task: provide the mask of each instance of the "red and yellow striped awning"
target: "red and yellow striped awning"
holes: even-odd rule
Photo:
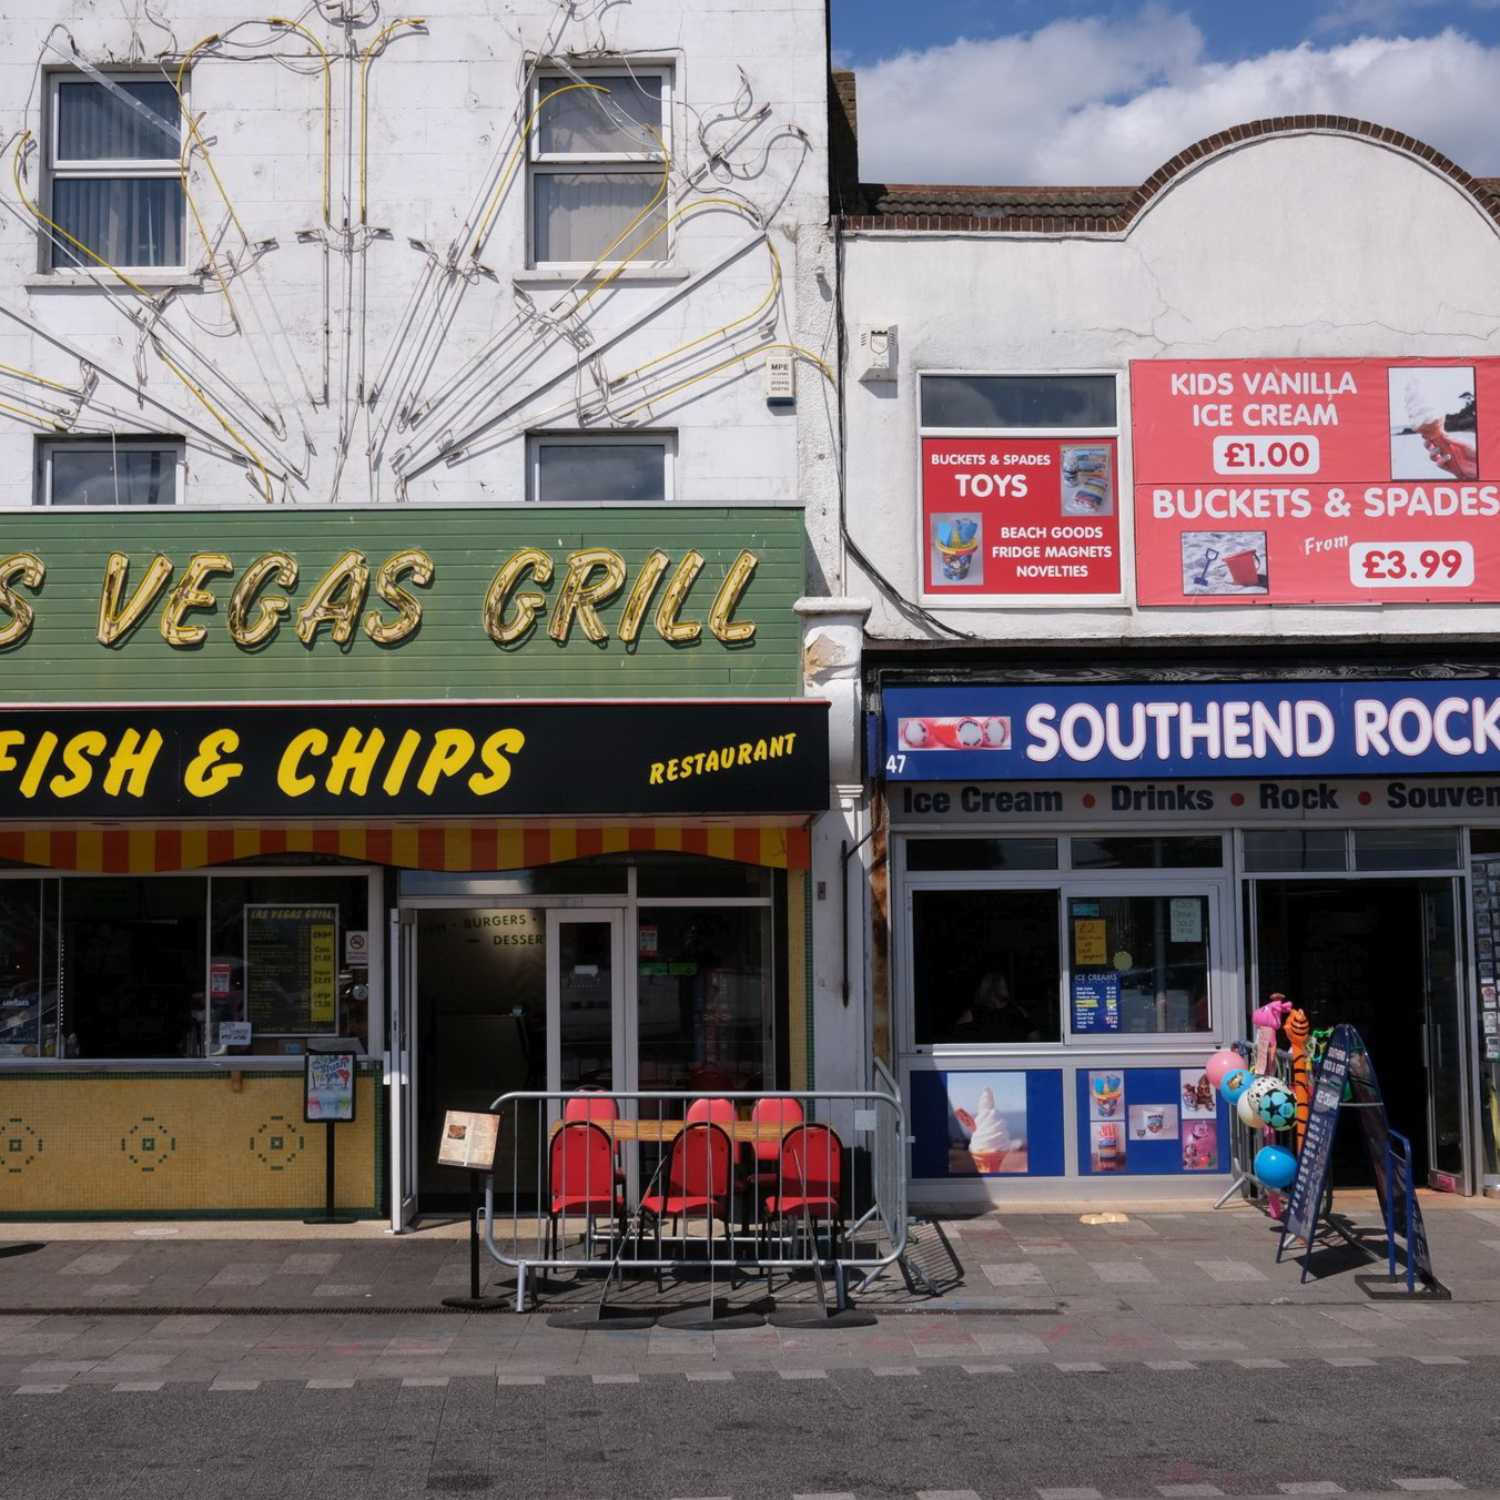
[[[471,872],[528,868],[603,854],[639,852],[677,852],[775,868],[810,868],[810,834],[803,828],[749,825],[617,824],[519,824],[490,822],[461,824],[157,826],[0,829],[0,860],[52,869],[94,873],[143,874],[195,869],[257,856],[316,854],[413,869]]]

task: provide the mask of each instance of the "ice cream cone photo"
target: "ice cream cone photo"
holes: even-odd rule
[[[1393,367],[1388,371],[1392,479],[1443,479],[1472,480],[1478,478],[1478,440],[1474,366],[1429,366]]]
[[[952,1175],[986,1175],[1027,1172],[1025,1074],[1018,1073],[953,1074],[948,1075],[949,1116],[950,1120],[949,1170]]]

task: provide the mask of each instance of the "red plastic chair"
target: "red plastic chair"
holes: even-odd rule
[[[809,1228],[816,1243],[816,1225],[827,1224],[829,1232],[829,1256],[834,1258],[843,1232],[842,1191],[843,1147],[835,1131],[825,1124],[800,1124],[787,1133],[781,1144],[776,1191],[766,1196],[764,1203],[768,1223],[791,1223]]]
[[[737,1117],[733,1102],[724,1098],[701,1098],[693,1100],[687,1109],[686,1120],[690,1123],[709,1121],[721,1125],[733,1126]]]
[[[564,1104],[563,1117],[565,1121],[584,1120],[611,1123],[620,1119],[618,1104],[614,1098],[601,1090],[580,1087]],[[621,1186],[627,1181],[617,1143],[613,1146],[615,1181]]]
[[[593,1240],[596,1221],[601,1218],[613,1220],[618,1228],[623,1204],[616,1188],[613,1143],[607,1132],[591,1120],[564,1121],[551,1140],[549,1159],[549,1259],[558,1259],[559,1222],[562,1218],[583,1216],[587,1219],[586,1244]]]
[[[689,1214],[700,1214],[708,1219],[710,1237],[714,1218],[724,1221],[727,1236],[730,1230],[729,1202],[733,1181],[733,1142],[720,1124],[702,1119],[689,1121],[671,1143],[663,1190],[645,1194],[641,1201],[641,1233],[645,1234],[648,1218],[654,1222],[657,1261],[662,1260],[662,1224],[669,1217],[676,1227]],[[657,1283],[662,1284],[661,1267],[657,1267]]]
[[[765,1196],[778,1192],[781,1179],[779,1167],[783,1140],[787,1131],[783,1128],[782,1135],[774,1139],[757,1139],[752,1143],[753,1165],[745,1180],[745,1229],[749,1231],[751,1211]],[[752,1108],[752,1121],[758,1125],[777,1125],[788,1127],[804,1122],[804,1111],[800,1102],[794,1099],[764,1098],[756,1101]]]

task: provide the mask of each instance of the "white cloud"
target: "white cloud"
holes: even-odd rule
[[[1055,22],[1034,32],[901,54],[859,70],[860,172],[865,181],[974,183],[1133,184],[1197,139],[1232,125],[1269,116],[1311,113],[1347,115],[1400,129],[1434,146],[1477,175],[1500,171],[1500,149],[1493,140],[1493,101],[1500,96],[1500,47],[1487,47],[1452,29],[1425,38],[1365,37],[1321,49],[1309,43],[1227,64],[1208,60],[1202,34],[1186,14],[1150,5],[1131,18]]]

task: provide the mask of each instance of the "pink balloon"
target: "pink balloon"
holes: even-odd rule
[[[1212,1086],[1217,1090],[1224,1076],[1232,1071],[1246,1066],[1243,1058],[1233,1050],[1224,1049],[1214,1053],[1207,1061],[1205,1071]]]

